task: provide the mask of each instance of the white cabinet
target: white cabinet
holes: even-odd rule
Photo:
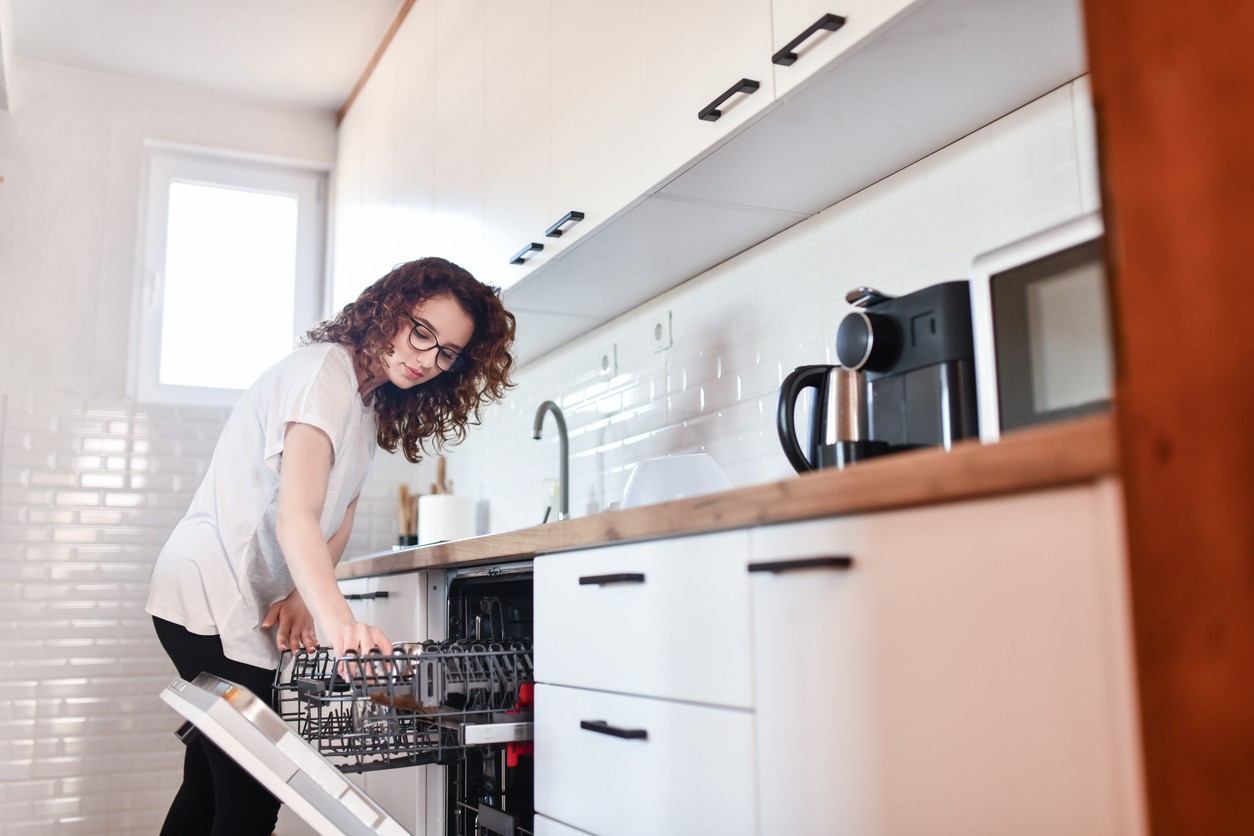
[[[624,545],[538,557],[534,563],[536,681],[724,706],[751,707],[752,700],[749,670],[749,580],[743,568],[747,558],[747,531],[730,532]]]
[[[436,58],[434,105],[428,116],[435,133],[434,154],[432,238],[434,251],[423,255],[439,255],[449,259],[478,275],[489,262],[482,250],[483,199],[485,46],[485,0],[432,0],[434,7],[433,26]]]
[[[656,183],[665,180],[772,103],[774,98],[770,43],[770,4],[764,0],[692,0],[680,4],[663,0],[641,0],[641,84],[644,163]],[[702,119],[698,115],[726,95],[724,100]]]
[[[599,836],[646,834],[751,834],[755,832],[753,772],[753,715],[749,712],[540,684],[536,689],[536,810],[552,818]]]
[[[804,81],[841,58],[843,54],[872,37],[881,29],[928,0],[773,0],[771,5],[773,36],[771,51],[774,68],[775,94],[782,98]]]
[[[437,252],[432,216],[435,128],[431,119],[434,101],[434,39],[431,23],[435,15],[431,4],[418,4],[411,10],[339,127],[335,176],[332,311],[354,300],[360,292],[400,262]]]
[[[749,680],[748,533],[736,531],[540,556],[534,562],[536,698],[535,723],[536,812],[552,820],[599,836],[642,833],[753,833],[755,820],[752,693]]]
[[[642,141],[640,43],[640,0],[552,0],[550,74],[553,93],[551,108],[551,184],[550,225],[574,210],[584,215],[584,220],[563,226],[560,238],[546,240],[546,250],[563,251],[640,198],[650,184],[643,168]]]
[[[514,285],[641,195],[648,184],[641,170],[639,24],[636,0],[613,4],[604,0],[488,0],[486,32],[484,187],[484,278],[504,286]]]
[[[509,282],[552,255],[552,247],[530,253],[525,249],[533,242],[543,247],[548,243],[543,234],[550,222],[550,101],[553,95],[548,57],[550,53],[549,0],[487,0],[485,22],[486,29],[484,104],[485,133],[482,165],[484,189],[483,218],[483,280],[498,284]],[[510,260],[518,252],[520,264],[510,264]]]
[[[1117,487],[1108,483],[1006,498],[758,529],[752,536],[753,560],[796,569],[752,572],[753,637],[761,832],[879,834],[1141,834],[1134,699]]]

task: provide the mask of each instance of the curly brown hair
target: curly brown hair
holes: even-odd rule
[[[460,353],[461,364],[413,390],[403,390],[388,381],[374,391],[373,405],[378,421],[377,440],[380,447],[392,453],[399,447],[410,462],[418,463],[430,442],[435,453],[466,438],[468,424],[479,424],[482,405],[500,400],[514,384],[510,377],[515,362],[510,350],[516,333],[515,317],[502,306],[499,289],[479,282],[467,270],[442,258],[428,257],[399,265],[369,287],[332,318],[312,328],[305,336],[305,342],[337,342],[353,349],[366,380],[380,373],[372,369],[392,353],[392,341],[401,327],[410,328],[406,316],[427,299],[446,295],[452,297],[474,322],[473,336]]]

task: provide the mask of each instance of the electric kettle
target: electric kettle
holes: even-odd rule
[[[859,459],[928,446],[940,446],[947,450],[957,441],[978,436],[972,322],[968,281],[960,280],[938,284],[895,297],[862,286],[845,295],[852,308],[838,327],[835,348],[839,365],[801,366],[785,378],[781,387],[777,415],[777,431],[787,459],[798,472],[827,467],[843,467]],[[795,425],[798,400],[810,389],[809,436],[803,443]]]
[[[781,387],[777,412],[777,429],[782,447],[790,463],[799,472],[829,467],[843,467],[858,460],[888,452],[887,442],[869,440],[865,376],[859,371],[838,366],[822,365],[800,366],[786,377]],[[809,414],[809,437],[804,445],[798,438],[795,423],[797,402],[807,390],[812,390]]]

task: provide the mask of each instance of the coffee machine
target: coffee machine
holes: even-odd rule
[[[835,340],[838,366],[816,365],[799,367],[782,382],[777,414],[777,431],[786,456],[798,472],[827,467],[843,467],[861,459],[927,446],[949,448],[955,441],[978,436],[978,424],[969,282],[960,280],[937,284],[896,298],[862,286],[848,293],[846,299],[855,309],[840,323]],[[804,446],[799,440],[795,424],[796,402],[805,391],[812,390],[809,436]]]

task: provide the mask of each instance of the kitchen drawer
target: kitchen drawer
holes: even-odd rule
[[[650,834],[750,834],[755,830],[753,715],[749,712],[553,686],[539,685],[535,693],[536,771],[536,811],[599,836]],[[583,723],[605,723],[608,730],[643,736],[629,739],[583,728]]]
[[[748,532],[739,531],[614,546],[536,558],[534,640],[537,682],[548,683],[738,707],[751,708],[748,543]]]

